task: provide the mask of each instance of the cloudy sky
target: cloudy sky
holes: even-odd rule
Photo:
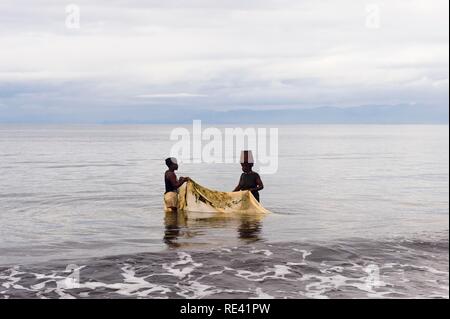
[[[102,120],[151,116],[153,111],[224,109],[276,109],[333,106],[385,105],[412,104],[448,108],[449,0],[391,0],[387,1],[335,0],[170,0],[148,1],[126,0],[53,1],[47,0],[0,0],[0,121],[54,118],[65,118]],[[78,29],[76,15],[77,7],[80,11]]]

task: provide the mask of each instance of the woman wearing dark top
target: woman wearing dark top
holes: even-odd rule
[[[177,207],[178,195],[177,191],[180,186],[190,178],[186,177],[181,177],[178,180],[175,172],[178,168],[178,165],[176,159],[171,157],[166,159],[165,162],[169,169],[165,173],[165,187],[164,202],[166,207],[166,211],[170,211],[175,212],[177,211]]]
[[[243,173],[242,173],[240,178],[239,183],[234,190],[235,191],[249,190],[259,203],[260,200],[259,195],[259,191],[264,188],[262,181],[258,173],[252,171],[253,164],[253,160],[252,156],[251,151],[243,151],[241,157],[241,165]]]

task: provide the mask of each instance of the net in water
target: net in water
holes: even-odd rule
[[[250,191],[228,192],[222,192],[209,189],[204,187],[190,179],[179,188],[178,197],[178,211],[186,213],[188,217],[194,217],[198,218],[214,216],[253,215],[265,215],[271,213],[261,205],[255,198]]]

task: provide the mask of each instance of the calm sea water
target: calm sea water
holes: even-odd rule
[[[261,193],[262,204],[274,213],[260,222],[237,220],[211,220],[180,225],[164,215],[162,208],[164,161],[173,143],[168,139],[173,126],[0,126],[0,297],[211,297],[292,297],[448,297],[449,161],[449,126],[355,126],[279,126],[279,168],[276,174],[262,176],[266,188]],[[219,190],[233,190],[240,175],[240,166],[235,164],[187,164],[180,167],[179,175],[190,176],[204,186]],[[68,275],[64,270],[69,261],[79,266],[82,285],[76,289],[64,289],[59,283]]]

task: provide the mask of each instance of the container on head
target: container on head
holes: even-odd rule
[[[254,164],[254,159],[251,150],[243,150],[242,152],[241,150],[240,162],[241,164],[248,163],[250,164]]]

